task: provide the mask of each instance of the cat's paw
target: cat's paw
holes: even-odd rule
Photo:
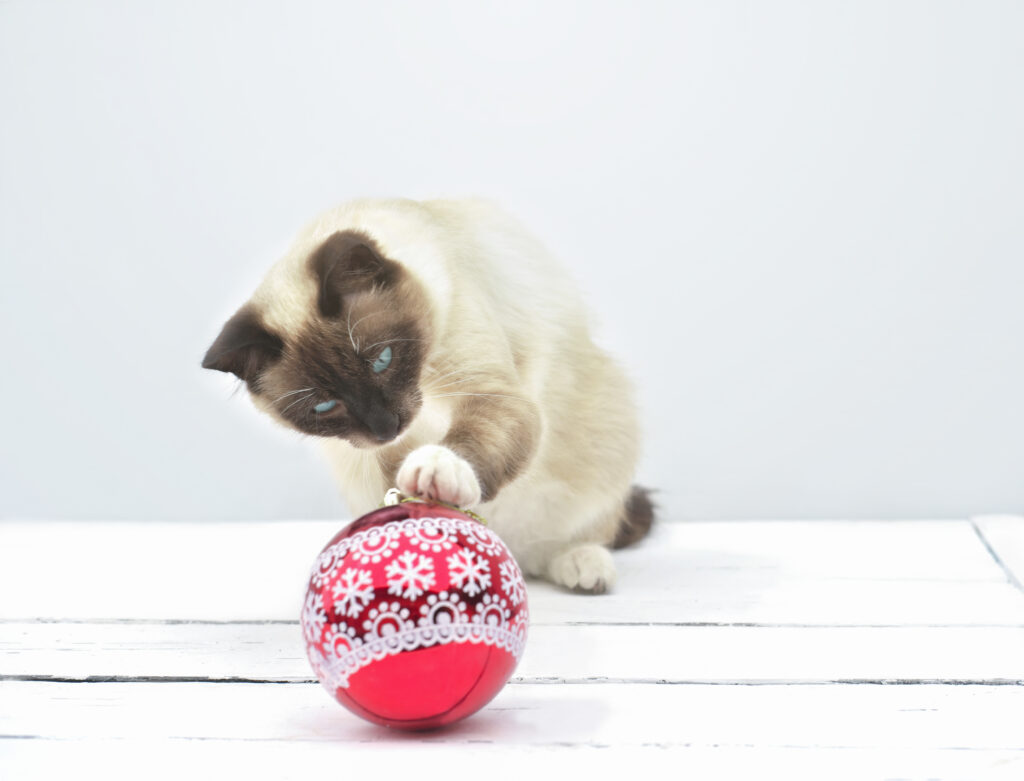
[[[426,445],[416,449],[406,457],[397,475],[397,486],[403,494],[442,501],[463,508],[468,508],[479,504],[481,497],[481,489],[475,473],[469,463],[447,448],[439,445]]]
[[[549,576],[555,583],[577,591],[595,594],[605,593],[613,587],[616,577],[616,572],[611,553],[606,547],[593,543],[586,543],[569,549],[553,558],[548,567]]]

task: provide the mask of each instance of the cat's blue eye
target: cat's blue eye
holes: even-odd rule
[[[324,413],[329,411],[334,408],[337,404],[337,400],[328,400],[330,401],[321,402],[314,406],[314,410],[318,413]]]
[[[374,362],[372,367],[374,372],[377,373],[383,372],[390,365],[392,358],[392,350],[389,345],[380,353]]]

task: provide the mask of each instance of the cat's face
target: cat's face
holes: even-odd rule
[[[368,237],[349,231],[332,234],[309,258],[297,273],[308,275],[277,294],[299,298],[300,311],[289,328],[269,326],[260,302],[250,301],[231,318],[205,356],[203,367],[233,373],[245,382],[257,406],[285,424],[310,435],[343,438],[360,447],[380,446],[395,439],[406,429],[421,407],[420,376],[430,336],[429,304],[421,285],[399,264],[382,256]]]

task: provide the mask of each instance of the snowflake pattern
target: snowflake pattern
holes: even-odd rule
[[[388,578],[388,593],[397,596],[407,599],[414,599],[418,597],[435,584],[435,576],[432,559],[427,556],[410,551],[405,551],[387,566],[386,571]]]
[[[367,570],[353,569],[346,569],[332,585],[331,590],[335,600],[333,607],[335,613],[339,616],[357,617],[373,598],[374,592],[371,573]]]
[[[462,590],[466,595],[472,597],[491,586],[490,567],[487,560],[468,549],[460,549],[447,558],[450,579],[453,586]]]
[[[519,659],[525,645],[528,622],[526,585],[508,549],[494,533],[469,518],[441,516],[413,516],[376,525],[365,525],[351,535],[341,535],[321,552],[311,573],[300,620],[312,669],[330,693],[348,687],[350,677],[367,666],[398,653],[453,643],[485,644]]]
[[[521,572],[511,559],[502,562],[499,567],[501,580],[501,587],[513,605],[516,606],[522,602],[525,596],[525,584],[522,578]]]

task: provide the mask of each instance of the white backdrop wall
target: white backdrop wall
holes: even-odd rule
[[[219,519],[344,516],[345,511],[313,446],[261,418],[227,376],[199,370],[205,348],[299,226],[324,207],[357,195],[487,195],[505,204],[569,264],[599,316],[601,338],[637,380],[647,435],[640,480],[659,489],[666,517],[960,517],[970,512],[1024,510],[1024,4],[1009,2],[690,3],[472,2],[8,2],[0,3],[0,250],[3,258],[0,517]]]

